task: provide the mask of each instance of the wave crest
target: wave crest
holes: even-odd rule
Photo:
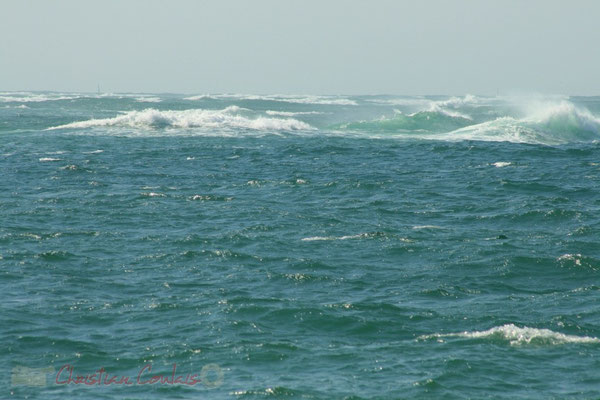
[[[253,101],[267,101],[300,104],[331,105],[346,106],[356,106],[359,104],[354,100],[338,96],[312,95],[259,95],[237,94],[204,94],[202,95],[198,95],[185,97],[184,100],[196,101],[199,100],[230,100]]]
[[[362,233],[353,235],[337,236],[320,236],[306,237],[301,239],[301,241],[330,241],[341,240],[358,239],[373,238],[382,237],[386,235],[382,232],[371,232],[369,233]]]
[[[586,109],[579,108],[566,100],[559,103],[541,105],[527,117],[519,119],[511,117],[504,117],[478,124],[465,127],[448,133],[447,137],[451,139],[465,140],[507,141],[525,143],[532,143],[553,145],[574,142],[588,142],[600,139],[600,119]]]
[[[569,134],[573,134],[580,135],[583,131],[597,136],[600,132],[600,118],[594,116],[591,112],[586,109],[581,109],[566,101],[545,107],[539,112],[531,116],[526,122],[531,122],[546,130],[555,132],[560,131]]]
[[[152,128],[200,128],[223,129],[245,129],[271,131],[314,130],[314,128],[304,122],[289,118],[272,118],[260,117],[254,118],[241,114],[245,109],[235,106],[231,106],[221,110],[194,109],[177,111],[169,110],[146,109],[141,111],[130,111],[116,117],[75,122],[50,128],[50,130],[59,129],[78,129],[96,127],[113,127]]]
[[[585,108],[579,107],[566,100],[557,102],[531,103],[524,107],[525,116],[503,116],[483,122],[476,123],[468,116],[453,106],[464,102],[472,103],[476,100],[466,98],[452,98],[444,102],[430,103],[428,111],[421,111],[410,114],[397,113],[395,117],[369,121],[360,121],[341,124],[333,127],[343,131],[353,131],[374,133],[397,134],[407,137],[417,137],[425,139],[448,141],[473,140],[488,141],[502,141],[550,145],[556,145],[568,143],[582,143],[600,140],[600,119]]]
[[[385,132],[409,132],[413,131],[424,132],[446,132],[458,129],[472,124],[472,120],[462,115],[453,114],[443,111],[421,111],[411,114],[407,114],[398,113],[393,117],[370,121],[361,121],[342,124],[335,127],[338,129],[354,131]]]
[[[483,331],[467,331],[458,333],[440,334],[427,335],[419,337],[419,339],[425,339],[451,337],[472,338],[478,339],[479,338],[485,339],[507,341],[512,345],[538,344],[541,345],[548,344],[553,345],[569,343],[600,343],[600,339],[593,337],[568,335],[547,329],[540,329],[528,327],[519,327],[513,324],[507,324],[499,326]]]

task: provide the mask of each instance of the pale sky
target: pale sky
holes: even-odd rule
[[[95,91],[98,83],[107,92],[356,94],[495,94],[497,90],[579,95],[600,95],[600,0],[454,0],[371,1],[333,0],[169,0],[53,0],[0,0],[0,91],[30,90]]]

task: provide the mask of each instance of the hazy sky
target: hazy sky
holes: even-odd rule
[[[600,93],[600,1],[506,0],[387,1],[277,0],[151,1],[147,0],[57,1],[0,0],[0,90],[95,91],[98,83],[103,91],[207,93],[415,94],[495,94],[497,90],[587,95]]]

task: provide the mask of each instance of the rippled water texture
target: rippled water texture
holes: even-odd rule
[[[98,95],[24,92],[0,93],[0,350],[2,398],[57,399],[71,398],[110,399],[252,399],[275,398],[329,399],[446,398],[600,398],[600,223],[600,121],[600,98],[499,98],[465,97],[174,95]],[[68,365],[73,366],[73,378],[100,370],[116,378],[129,377],[131,384],[103,381],[92,386],[68,381]],[[197,385],[147,383],[155,374],[170,377],[175,363],[177,375],[197,374]]]

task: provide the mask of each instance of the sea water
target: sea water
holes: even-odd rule
[[[2,398],[57,399],[216,399],[561,398],[599,398],[600,388],[600,98],[551,96],[459,97],[244,95],[105,94],[0,92],[0,354]]]

